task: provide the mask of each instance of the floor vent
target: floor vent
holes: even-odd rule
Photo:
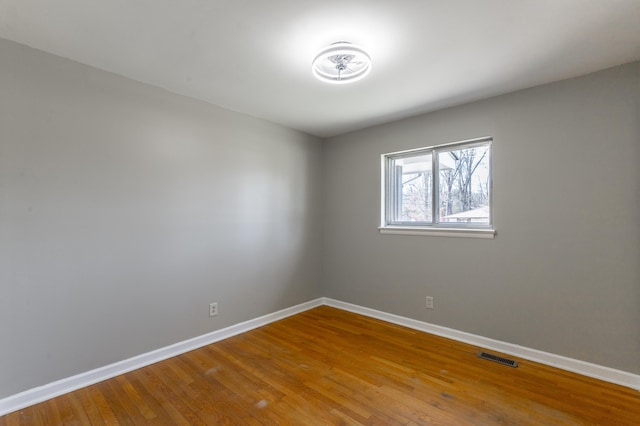
[[[501,357],[493,354],[487,353],[483,351],[481,351],[477,354],[479,358],[481,358],[499,363],[508,366],[516,368],[518,365],[517,361]]]

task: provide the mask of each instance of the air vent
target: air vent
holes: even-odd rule
[[[480,358],[481,358],[499,363],[508,366],[516,368],[518,365],[517,361],[498,356],[493,354],[487,353],[483,351],[481,351],[476,355]]]

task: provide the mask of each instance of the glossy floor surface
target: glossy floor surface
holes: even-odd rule
[[[219,342],[1,417],[0,425],[225,425],[360,425],[413,425],[417,424],[466,425],[640,425],[640,392],[520,359],[518,368],[511,368],[475,357],[479,348],[332,308],[323,306]]]

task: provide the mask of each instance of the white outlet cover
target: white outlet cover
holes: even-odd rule
[[[434,298],[430,296],[426,296],[426,308],[430,309],[434,309]]]

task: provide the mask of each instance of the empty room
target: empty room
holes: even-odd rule
[[[0,0],[0,425],[640,425],[640,0],[341,0],[182,0]]]

